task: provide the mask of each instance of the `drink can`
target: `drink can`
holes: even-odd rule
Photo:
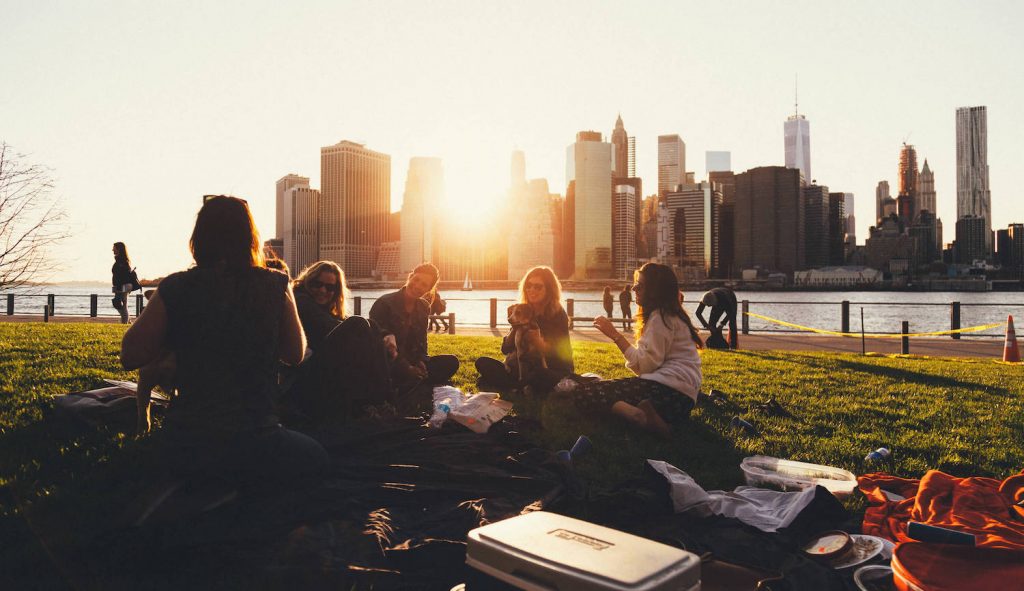
[[[731,426],[742,429],[746,432],[751,435],[757,435],[757,430],[755,426],[747,421],[743,419],[738,416],[734,416],[731,421]]]
[[[572,447],[570,452],[572,457],[576,458],[586,454],[592,447],[592,443],[590,439],[584,435],[580,435],[575,443]]]
[[[865,461],[871,461],[869,462],[879,461],[889,457],[890,453],[889,449],[881,447],[869,453],[865,457]]]

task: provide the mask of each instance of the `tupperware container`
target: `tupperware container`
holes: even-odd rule
[[[746,482],[749,486],[777,488],[787,491],[803,490],[808,487],[818,485],[822,486],[831,492],[838,498],[848,497],[857,486],[856,475],[846,470],[829,466],[786,460],[768,456],[752,456],[744,459],[740,466],[744,473]]]

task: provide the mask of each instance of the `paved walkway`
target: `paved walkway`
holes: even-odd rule
[[[861,353],[861,339],[854,338],[801,334],[762,334],[740,335],[740,349],[756,350],[825,351]],[[949,338],[921,338],[910,339],[910,353],[917,355],[956,357],[974,357],[1002,359],[1003,340],[990,338],[967,338],[956,340]],[[866,340],[866,351],[880,353],[900,353],[901,342],[899,338],[876,339],[870,338]],[[504,336],[507,332],[507,326],[495,329],[479,326],[456,325],[457,334],[465,336]],[[57,323],[76,322],[117,324],[120,318],[114,317],[53,316],[49,321]],[[571,330],[572,338],[577,341],[609,342],[593,328]],[[0,322],[42,322],[42,315],[0,315]]]

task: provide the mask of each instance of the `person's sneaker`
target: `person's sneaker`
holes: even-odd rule
[[[766,401],[753,407],[753,408],[770,416],[789,418],[795,418],[794,415],[787,410],[780,404],[776,400],[774,396],[773,396]]]

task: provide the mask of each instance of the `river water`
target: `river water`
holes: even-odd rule
[[[863,307],[865,332],[899,332],[903,320],[909,321],[911,333],[941,331],[950,329],[950,302],[961,301],[961,327],[966,327],[1005,322],[1007,315],[1012,314],[1018,319],[1024,316],[1024,292],[807,292],[737,291],[738,300],[748,300],[750,312],[798,325],[837,332],[841,327],[841,301],[850,301],[850,330],[857,333],[861,330],[860,312]],[[117,316],[111,304],[111,294],[100,287],[42,286],[18,293],[15,298],[15,314],[41,314],[48,294],[55,294],[55,315],[89,315],[90,294],[98,294],[98,315]],[[447,311],[455,314],[457,325],[488,326],[490,317],[489,298],[498,298],[498,325],[505,324],[505,309],[517,298],[514,290],[443,291],[442,295],[448,303]],[[567,291],[562,296],[574,299],[574,315],[579,316],[596,316],[604,313],[599,291]],[[361,297],[361,312],[366,315],[373,300],[390,290],[355,290],[351,295]],[[787,330],[791,328],[750,316],[749,325],[752,331]],[[686,291],[684,307],[693,315],[702,292]],[[1004,328],[997,327],[978,333],[967,333],[988,337],[1004,336]],[[0,314],[6,313],[7,294],[0,294]],[[348,306],[350,313],[354,302],[350,299]],[[616,301],[615,316],[620,314]]]

